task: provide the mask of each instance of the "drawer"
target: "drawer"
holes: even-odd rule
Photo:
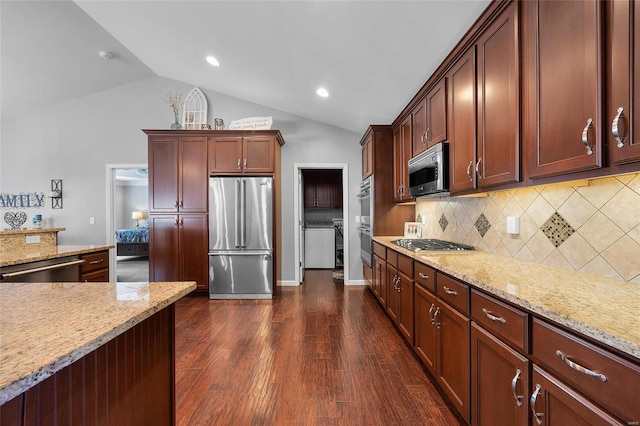
[[[86,261],[80,265],[80,271],[82,274],[99,269],[108,268],[109,264],[109,251],[102,251],[94,253],[81,255],[80,257]]]
[[[398,266],[398,252],[388,249],[386,255],[386,257],[387,263],[395,267],[396,269]]]
[[[386,247],[374,241],[373,244],[373,250],[374,254],[381,258],[382,260],[386,260]]]
[[[90,272],[82,274],[79,281],[86,282],[109,282],[109,269],[104,269]]]
[[[469,286],[455,279],[443,274],[439,273],[437,275],[437,288],[436,292],[438,297],[462,312],[468,315],[469,313]]]
[[[398,253],[397,263],[397,267],[399,271],[411,279],[413,276],[413,259],[407,256]]]
[[[137,247],[132,244],[118,244],[117,247],[117,255],[120,256],[135,256],[136,254],[136,248]]]
[[[516,308],[510,306],[490,296],[475,290],[471,290],[471,315],[475,322],[482,326],[485,329],[491,331],[500,338],[527,353],[529,349],[528,339],[529,333],[529,318],[528,314]]]
[[[549,324],[534,317],[532,331],[532,348],[534,361],[540,364],[562,380],[613,414],[619,417],[625,422],[640,421],[640,405],[638,401],[637,386],[640,381],[640,367],[574,335]]]
[[[425,289],[429,290],[434,293],[436,292],[436,273],[434,269],[426,265],[419,262],[414,262],[414,281]]]

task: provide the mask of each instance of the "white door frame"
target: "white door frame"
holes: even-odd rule
[[[106,169],[106,245],[115,245],[115,204],[114,199],[116,180],[116,169],[144,169],[148,168],[148,164],[107,164]],[[117,248],[113,250],[110,250],[109,261],[109,282],[117,282]]]
[[[303,189],[298,180],[298,176],[302,169],[342,169],[343,204],[343,237],[344,251],[343,255],[344,263],[344,282],[346,285],[349,281],[349,267],[348,263],[349,255],[349,222],[347,219],[349,216],[348,204],[349,184],[348,163],[294,163],[293,174],[293,182],[295,182],[294,199],[294,267],[295,274],[294,281],[299,284],[301,280],[299,264],[300,262],[300,243],[301,239],[300,230],[300,205],[303,199]]]

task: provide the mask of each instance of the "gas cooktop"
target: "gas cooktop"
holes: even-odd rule
[[[447,241],[436,239],[401,239],[393,241],[393,243],[406,249],[417,252],[424,251],[460,251],[475,250],[474,247]]]

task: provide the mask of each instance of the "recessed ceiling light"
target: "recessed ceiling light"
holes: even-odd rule
[[[207,62],[216,67],[220,66],[220,64],[216,58],[212,56],[207,56],[206,58]]]
[[[325,98],[329,96],[329,95],[328,91],[324,88],[318,88],[316,92],[318,96],[323,97]]]

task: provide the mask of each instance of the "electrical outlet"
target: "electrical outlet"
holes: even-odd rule
[[[31,244],[40,243],[40,236],[38,235],[29,235],[27,236],[26,237],[26,244]]]
[[[507,234],[511,234],[518,235],[519,233],[519,217],[515,216],[508,216],[507,219]]]
[[[94,217],[90,217],[89,220],[89,224],[93,225],[94,223],[95,225],[95,219]]]

